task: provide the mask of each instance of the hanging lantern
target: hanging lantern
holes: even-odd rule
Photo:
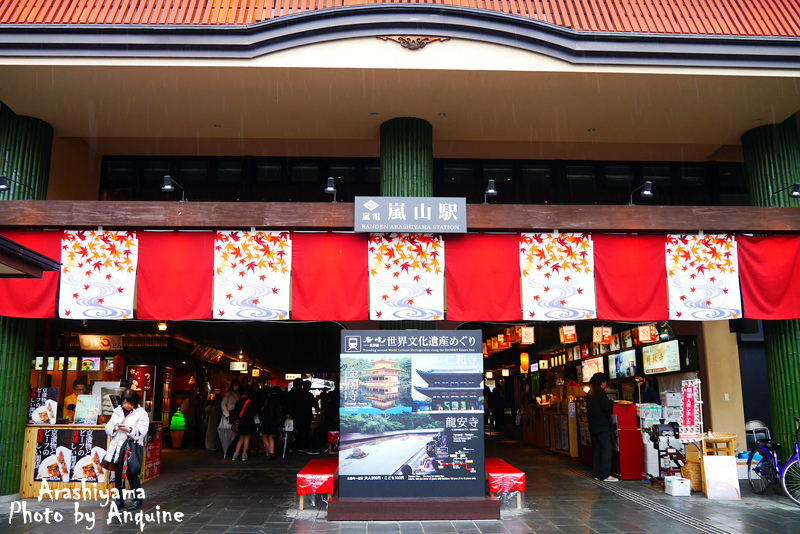
[[[503,377],[508,377],[509,375],[509,369],[505,368],[503,368],[501,373]]]
[[[491,379],[493,378],[493,374],[492,371],[486,371],[485,376],[486,379]]]
[[[534,327],[522,327],[520,333],[520,338],[519,342],[522,344],[534,344]]]
[[[520,356],[520,371],[523,373],[528,373],[529,369],[529,357],[528,353],[521,353]]]

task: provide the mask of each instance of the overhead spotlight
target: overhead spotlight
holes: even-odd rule
[[[166,331],[167,329],[167,323],[164,321],[160,321],[158,324],[158,330],[161,331]]]
[[[328,177],[327,181],[327,185],[324,191],[327,194],[333,195],[333,203],[336,203],[336,198],[337,190],[335,186],[335,182],[333,177]]]
[[[800,183],[796,182],[774,192],[771,196],[774,196],[779,193],[786,190],[791,188],[790,196],[793,198],[800,198]]]
[[[33,200],[33,189],[31,186],[13,178],[9,178],[3,175],[0,175],[0,192],[4,191],[8,191],[10,188],[10,183],[13,183],[25,188],[28,193],[28,200]]]
[[[162,187],[162,192],[169,193],[173,192],[175,185],[181,189],[182,195],[181,202],[185,201],[185,191],[183,187],[175,180],[169,175],[165,175]]]
[[[638,191],[641,190],[640,196],[643,198],[652,198],[654,194],[652,190],[652,181],[645,181],[642,185],[630,191],[630,201],[629,205],[634,205],[633,200],[633,194]]]
[[[487,197],[490,196],[497,196],[497,191],[495,188],[495,179],[489,179],[488,181],[486,190],[484,192],[484,204],[488,204]]]

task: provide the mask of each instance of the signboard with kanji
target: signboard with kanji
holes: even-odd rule
[[[482,336],[480,331],[343,331],[341,339],[340,436],[339,475],[341,497],[479,497],[484,495],[484,407]]]
[[[354,197],[354,231],[376,233],[390,232],[437,233],[465,233],[467,229],[466,199],[451,197]]]

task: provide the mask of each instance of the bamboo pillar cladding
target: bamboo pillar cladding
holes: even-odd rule
[[[34,346],[34,320],[0,317],[0,390],[4,398],[0,405],[0,496],[17,494],[20,488],[20,470],[29,396],[30,380]],[[53,128],[42,120],[18,115],[0,102],[0,174],[9,179],[9,190],[0,193],[0,200],[45,200],[47,193],[53,134]]]
[[[11,180],[8,191],[0,192],[0,200],[45,200],[47,193],[53,136],[53,128],[47,123],[35,118],[18,115],[0,102],[0,174]]]
[[[800,138],[796,114],[781,123],[763,126],[746,132],[741,138],[745,160],[745,170],[751,204],[755,206],[799,206],[798,199],[791,198],[789,190],[778,191],[800,181]],[[800,321],[796,320],[764,321],[764,327],[768,382],[774,439],[785,447],[779,453],[785,457],[794,437],[795,427],[793,416],[800,416]]]
[[[433,160],[432,127],[427,121],[416,118],[401,117],[392,119],[383,123],[380,130],[381,142],[381,196],[416,197],[430,197],[433,193]]]
[[[20,488],[21,464],[25,428],[27,423],[27,415],[34,336],[34,324],[33,320],[0,317],[0,389],[3,393],[3,400],[0,404],[0,496],[17,494]]]
[[[383,123],[380,130],[381,140],[381,196],[414,197],[429,197],[433,195],[433,162],[432,125],[423,119],[402,117],[392,119]],[[381,323],[381,330],[392,330],[417,329],[422,330],[435,329],[435,321],[388,321]]]

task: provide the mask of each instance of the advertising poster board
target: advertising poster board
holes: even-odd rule
[[[703,432],[700,408],[701,404],[700,395],[701,387],[700,380],[686,380],[682,382],[682,394],[681,417],[679,428],[680,441],[683,443],[688,443],[701,441]]]
[[[480,331],[455,331],[445,334],[435,331],[342,331],[341,343],[339,493],[341,497],[481,497],[485,494],[484,461],[483,363]]]
[[[600,372],[604,372],[603,357],[599,357],[597,358],[588,359],[582,361],[582,374],[583,382],[589,382],[589,381],[593,375]]]
[[[704,470],[707,495],[708,499],[717,500],[741,500],[741,494],[737,470],[736,457],[732,456],[715,456],[707,455],[702,457],[704,464]]]
[[[72,446],[71,439],[71,431],[44,428],[37,431],[36,447],[34,455],[34,480],[39,481],[46,480],[50,482],[68,482],[70,477],[71,455]]]
[[[644,374],[653,374],[680,371],[680,362],[679,345],[678,340],[673,340],[662,343],[642,347]]]
[[[74,424],[83,425],[96,425],[99,414],[100,414],[101,402],[100,396],[86,395],[78,395],[75,410]]]
[[[609,355],[609,367],[608,374],[610,379],[624,378],[634,376],[636,372],[636,350],[628,350],[618,353]]]
[[[28,415],[28,421],[34,424],[56,424],[57,421],[58,397],[59,388],[31,388],[30,393]]]
[[[79,429],[68,431],[71,436],[71,456],[72,464],[70,481],[74,482],[84,480],[88,483],[93,482],[102,483],[106,482],[107,473],[101,464],[106,454],[106,449],[108,438],[104,430]],[[93,397],[97,399],[99,408],[99,397]]]
[[[140,403],[148,413],[152,413],[152,400],[154,396],[156,385],[156,374],[157,370],[156,366],[138,365],[127,367],[127,378],[131,385],[131,388],[140,393]]]

